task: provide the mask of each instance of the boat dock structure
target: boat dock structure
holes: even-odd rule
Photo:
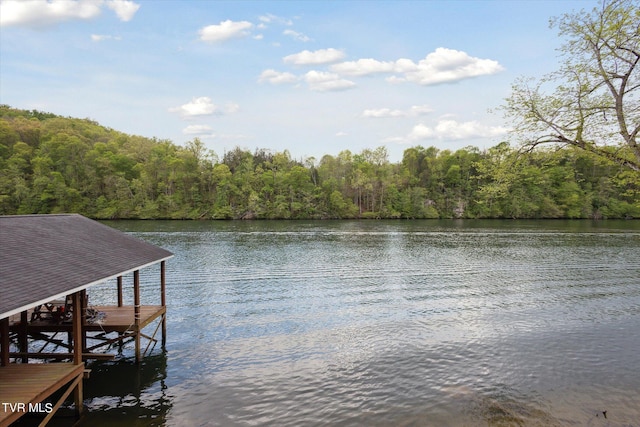
[[[135,344],[135,358],[138,363],[159,340],[155,337],[160,333],[163,348],[166,341],[166,261],[174,255],[169,251],[77,214],[35,215],[0,216],[0,427],[4,427],[27,415],[37,418],[40,426],[45,426],[67,399],[73,397],[75,413],[78,418],[83,410],[83,383],[91,375],[84,362],[93,359],[111,359],[117,355],[108,352],[132,340]],[[158,297],[153,305],[144,305],[141,300],[140,271],[159,264]],[[91,305],[90,287],[110,280],[115,281],[112,305]],[[124,278],[132,275],[133,304],[124,304]]]

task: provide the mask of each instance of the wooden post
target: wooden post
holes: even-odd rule
[[[84,408],[83,405],[83,385],[84,381],[81,377],[74,391],[74,401],[76,412],[76,418],[80,418],[81,414],[82,413]]]
[[[22,363],[28,363],[29,359],[27,355],[28,351],[28,314],[26,310],[21,313],[21,319],[19,331],[19,344],[20,352],[25,353],[25,354],[22,358]]]
[[[162,317],[162,348],[165,349],[166,339],[166,261],[161,261],[160,270],[161,268],[161,305],[165,308],[165,312]]]
[[[140,279],[139,270],[134,270],[134,313],[135,335],[135,358],[136,362],[140,362],[141,357],[140,356]]]
[[[118,307],[122,307],[123,305],[123,277],[118,275],[117,280],[117,303]]]
[[[81,306],[81,290],[72,294],[72,301],[73,309],[72,324],[73,346],[73,362],[75,365],[82,363],[82,350],[83,352],[82,344],[83,342]]]
[[[79,291],[72,294],[73,315],[72,318],[73,350],[73,361],[74,365],[78,365],[83,364],[82,357],[84,341],[83,322],[83,299],[86,291]],[[83,382],[81,378],[74,390],[74,399],[76,414],[78,418],[83,409]]]
[[[87,334],[85,326],[87,325],[87,309],[88,301],[86,289],[80,291],[80,311],[81,317],[80,324],[82,340],[82,346],[81,348],[83,353],[86,352],[87,346]]]
[[[123,277],[118,275],[117,280],[117,304],[118,308],[123,306]],[[120,339],[118,343],[119,353],[122,353],[123,344],[122,333],[118,331],[118,337],[119,335]]]
[[[1,339],[0,346],[0,366],[7,366],[9,363],[9,355],[10,351],[9,347],[10,343],[9,336],[9,321],[8,317],[7,317],[0,320],[0,335]]]

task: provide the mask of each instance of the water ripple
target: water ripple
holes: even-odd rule
[[[143,236],[177,253],[168,266],[169,336],[165,384],[172,405],[161,414],[167,426],[337,425],[342,426],[569,426],[637,426],[640,419],[640,351],[640,268],[636,255],[640,246],[639,228],[592,228],[575,224],[506,223],[466,227],[458,223],[342,222],[316,224],[279,222],[184,225],[203,229],[141,232]],[[93,402],[97,411],[115,404],[126,412],[132,401],[106,398]],[[150,400],[167,396],[156,390],[143,393]]]

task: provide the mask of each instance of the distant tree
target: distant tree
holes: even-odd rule
[[[603,0],[601,4],[590,12],[583,11],[567,14],[551,20],[551,28],[557,28],[561,37],[565,37],[566,41],[560,50],[563,60],[558,70],[538,80],[522,79],[515,82],[512,93],[503,109],[507,117],[513,119],[512,125],[525,147],[532,149],[540,144],[551,143],[575,146],[607,158],[635,171],[640,171],[640,147],[638,143],[640,123],[640,4],[637,0]],[[553,93],[545,92],[552,87]]]
[[[401,163],[390,163],[386,148],[364,149],[359,154],[344,150],[336,156],[325,154],[318,163],[311,157],[304,162],[293,159],[288,151],[280,152],[257,148],[255,153],[239,148],[226,152],[221,162],[198,138],[179,146],[170,141],[123,134],[86,119],[69,118],[0,106],[0,215],[13,214],[76,212],[95,218],[240,219],[397,218],[640,218],[640,173],[586,150],[571,146],[561,149],[542,147],[524,156],[506,142],[484,151],[471,146],[454,151],[419,147],[407,148]]]

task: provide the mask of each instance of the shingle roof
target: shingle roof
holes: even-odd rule
[[[170,258],[173,253],[77,214],[54,215],[0,216],[0,319],[42,303],[85,288],[99,282]]]

